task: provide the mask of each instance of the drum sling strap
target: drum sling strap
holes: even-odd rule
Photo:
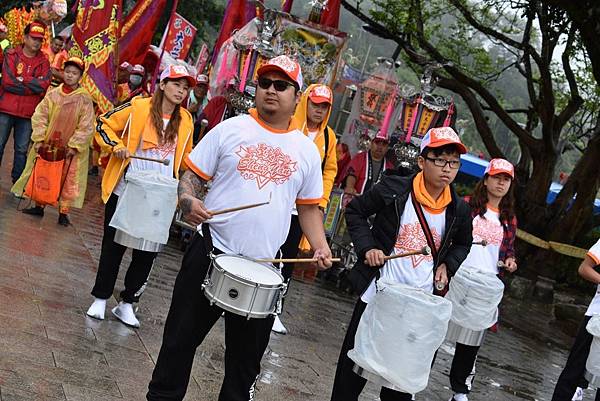
[[[434,263],[434,294],[439,295],[444,295],[447,291],[447,287],[440,291],[436,289],[435,282],[435,273],[437,266],[439,262],[438,255],[439,257],[438,250],[436,247],[434,239],[427,221],[424,215],[421,205],[417,200],[413,190],[411,190],[411,200],[418,219],[433,257]]]
[[[210,256],[215,250],[212,242],[212,238],[210,233],[209,226],[207,223],[202,223],[201,226],[202,236],[204,240],[205,244],[205,246]]]

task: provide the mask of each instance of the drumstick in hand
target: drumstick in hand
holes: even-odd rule
[[[289,258],[285,259],[258,259],[254,260],[255,262],[264,263],[317,263],[319,259],[313,258]],[[332,258],[331,261],[334,262],[341,262],[341,258]]]
[[[216,211],[209,211],[209,213],[213,216],[243,210],[257,207],[269,204],[271,200],[272,195],[270,192],[269,201],[265,202],[254,204],[245,205],[231,208],[224,209]]]
[[[395,259],[405,257],[416,255],[424,255],[426,256],[431,254],[431,250],[429,246],[424,246],[424,247],[418,250],[409,251],[404,253],[396,254],[394,255],[384,256],[384,260],[386,261]],[[366,259],[365,262],[366,264]]]
[[[488,244],[486,240],[480,240],[482,241],[472,242],[472,245],[480,245],[484,247]]]
[[[129,158],[137,159],[142,160],[160,163],[166,165],[164,166],[169,166],[170,164],[170,160],[166,159],[160,159],[144,157],[142,156],[130,155]]]

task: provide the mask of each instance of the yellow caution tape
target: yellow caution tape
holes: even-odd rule
[[[520,229],[517,229],[517,238],[537,247],[548,250],[551,250],[564,255],[581,259],[584,259],[588,251],[585,249],[570,245],[552,241],[546,241],[542,239],[524,231]]]

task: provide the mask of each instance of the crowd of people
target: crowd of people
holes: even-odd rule
[[[118,105],[97,119],[92,98],[78,85],[87,67],[81,59],[66,54],[63,38],[57,37],[45,48],[46,26],[35,21],[25,28],[23,44],[12,48],[5,38],[6,27],[0,24],[2,79],[0,87],[0,159],[11,132],[14,140],[14,160],[11,172],[14,196],[30,198],[36,203],[22,212],[42,218],[46,205],[58,206],[60,225],[69,226],[69,209],[82,206],[85,195],[91,151],[95,140],[95,156],[108,155],[102,176],[101,193],[105,214],[101,253],[92,295],[94,299],[86,315],[102,321],[127,247],[116,239],[117,228],[110,224],[128,187],[127,175],[137,172],[150,172],[158,176],[178,179],[178,206],[185,222],[199,228],[193,233],[176,279],[160,352],[148,387],[147,400],[182,400],[186,393],[195,352],[218,319],[225,316],[225,375],[218,400],[237,401],[253,399],[261,361],[272,331],[284,334],[288,331],[279,317],[283,303],[267,318],[248,318],[214,304],[199,290],[217,254],[241,255],[252,260],[282,256],[277,267],[288,290],[298,250],[310,250],[317,267],[327,270],[332,264],[332,254],[322,225],[332,189],[337,186],[352,197],[344,213],[358,261],[348,275],[353,288],[360,295],[344,336],[332,390],[331,401],[357,401],[368,379],[358,374],[348,353],[354,346],[361,317],[377,295],[377,280],[387,280],[444,297],[451,279],[460,269],[481,271],[498,277],[518,270],[514,247],[517,223],[514,208],[514,166],[506,160],[494,158],[469,199],[461,199],[452,188],[466,147],[451,127],[433,128],[423,138],[418,159],[419,173],[408,176],[399,173],[388,156],[389,138],[380,133],[371,141],[370,149],[350,157],[347,146],[339,142],[329,123],[334,95],[330,87],[315,82],[305,87],[300,64],[286,56],[277,56],[258,68],[255,107],[237,116],[227,96],[208,97],[208,75],[193,76],[181,65],[165,68],[152,95],[144,66],[124,63],[119,68]],[[158,252],[134,248],[118,304],[111,313],[129,327],[141,326],[133,305],[140,300]],[[600,295],[595,295],[566,366],[557,383],[553,401],[571,400],[578,386],[585,386],[584,367],[592,337],[584,328],[592,316],[600,312]],[[450,373],[451,401],[466,401],[473,385],[473,373],[479,346],[457,343]],[[600,241],[590,250],[579,271],[586,280],[600,284],[600,276],[595,268],[600,262]],[[54,173],[54,199],[45,198],[36,184],[37,175]],[[412,400],[413,394],[382,386],[380,401]],[[404,253],[427,247],[432,253],[418,258],[399,257]],[[237,209],[241,193],[249,203],[263,205],[252,209]],[[218,210],[230,210],[228,214],[214,213]],[[89,172],[99,172],[96,164]]]

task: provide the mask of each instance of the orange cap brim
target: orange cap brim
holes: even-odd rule
[[[326,97],[316,96],[309,96],[309,98],[313,103],[318,104],[323,103],[327,103],[331,105],[331,101],[330,99]]]
[[[468,152],[466,146],[460,142],[453,141],[449,140],[439,140],[441,141],[436,141],[436,143],[427,145],[428,148],[436,148],[451,144],[452,144],[456,145],[458,149],[460,154],[464,154]]]
[[[259,77],[264,74],[270,72],[279,72],[283,74],[289,78],[295,85],[299,85],[295,78],[282,68],[276,65],[265,64],[259,68],[257,72],[257,76]]]

